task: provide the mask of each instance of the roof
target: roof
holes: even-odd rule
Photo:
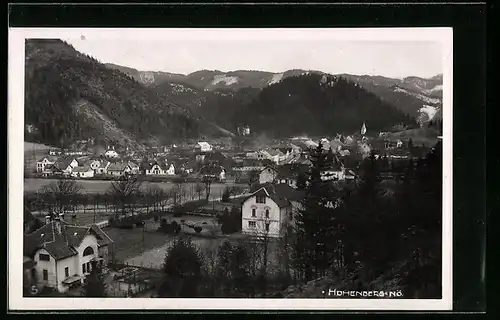
[[[34,232],[24,236],[24,256],[32,257],[38,249],[44,248],[54,259],[59,260],[78,254],[77,248],[81,243],[87,234],[91,233],[95,235],[98,240],[98,246],[105,245],[112,243],[112,241],[101,229],[94,225],[85,227],[71,225],[62,220],[60,221],[61,227],[60,233],[57,229],[55,221],[50,222]]]
[[[90,167],[86,166],[82,167],[77,167],[73,168],[72,172],[85,172],[92,171],[92,169]]]
[[[128,164],[131,168],[139,168],[139,165],[133,162],[129,161]]]
[[[267,149],[262,151],[265,152],[272,156],[280,156],[285,155],[278,149]]]
[[[208,148],[212,147],[211,146],[209,143],[205,142],[197,142],[198,145],[203,148],[203,147]]]
[[[145,163],[143,165],[143,169],[148,170],[150,170],[154,167],[152,166],[158,165],[162,170],[166,170],[169,168],[166,168],[165,164],[162,163],[158,161],[153,161],[155,162]]]
[[[76,158],[72,156],[68,156],[66,157],[62,157],[57,160],[54,164],[55,167],[62,170],[66,169],[71,163],[74,160],[76,160]]]
[[[114,163],[111,163],[107,169],[109,171],[118,171],[120,172],[125,170],[128,165],[128,163],[118,162]]]
[[[38,160],[37,161],[37,162],[41,162],[45,159],[46,159],[51,162],[53,162],[57,161],[58,158],[53,156],[45,156],[43,157]]]
[[[279,178],[292,178],[297,177],[300,173],[304,173],[308,171],[309,170],[309,166],[308,165],[300,164],[285,164],[276,168],[278,173],[277,176]]]
[[[296,202],[300,201],[303,197],[303,192],[295,189],[291,187],[287,184],[265,184],[255,191],[243,201],[255,196],[265,196],[271,198],[280,208],[290,206],[292,202]]]

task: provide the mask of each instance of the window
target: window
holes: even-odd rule
[[[256,226],[256,221],[249,221],[248,224],[250,228],[255,228]]]
[[[86,263],[82,264],[82,273],[85,274],[86,272],[86,264],[84,264]]]
[[[65,267],[65,276],[66,278],[69,277],[69,268],[67,267]]]
[[[89,262],[87,262],[87,272],[90,273],[91,271],[91,263]]]
[[[256,215],[256,209],[254,208],[252,208],[252,217],[255,217]]]
[[[42,261],[50,261],[50,257],[49,255],[40,253],[39,256],[39,260]]]
[[[44,281],[48,281],[48,271],[47,269],[43,269],[43,279]]]
[[[270,231],[269,230],[269,223],[266,223],[265,228],[266,228],[266,232]]]
[[[86,248],[83,253],[83,256],[86,256],[94,254],[94,252],[93,248],[89,246],[89,247]]]
[[[265,217],[268,218],[269,218],[269,209],[266,209],[265,213]]]
[[[266,202],[266,197],[264,196],[256,196],[256,203],[260,203],[265,204]]]

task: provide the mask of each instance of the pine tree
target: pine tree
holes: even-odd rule
[[[312,150],[310,157],[312,164],[305,188],[305,196],[302,202],[302,208],[297,215],[295,228],[297,239],[295,245],[294,259],[296,266],[303,274],[304,280],[310,280],[315,277],[324,275],[331,265],[334,257],[332,244],[336,228],[334,219],[330,205],[334,202],[331,183],[322,179],[322,173],[327,167],[327,156],[323,151],[321,142],[318,147]]]
[[[107,287],[104,276],[102,272],[102,269],[97,263],[93,262],[90,274],[86,278],[84,286],[82,288],[82,296],[87,297],[106,297],[107,295],[106,291]]]
[[[172,246],[167,252],[163,267],[164,277],[163,282],[160,287],[158,293],[160,297],[174,297],[193,298],[198,296],[198,288],[202,275],[202,260],[199,251],[189,239],[178,238],[174,242]]]

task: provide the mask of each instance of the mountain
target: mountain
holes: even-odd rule
[[[146,87],[130,76],[118,70],[110,68],[91,57],[81,53],[65,42],[55,39],[30,39],[26,41],[25,106],[25,124],[30,130],[26,132],[25,140],[57,146],[68,146],[76,140],[95,139],[122,145],[134,145],[138,146],[151,141],[168,141],[199,136],[207,128],[207,124],[192,113],[190,109],[176,104],[164,98],[154,90]]]
[[[339,74],[340,76],[360,85],[409,115],[418,119],[420,123],[425,123],[433,119],[442,106],[442,74],[429,78],[424,78],[412,76],[400,79],[379,76]],[[229,90],[236,91],[245,87],[263,88],[282,81],[286,78],[310,73],[317,74],[325,74],[320,71],[296,69],[286,71],[282,73],[274,73],[263,71],[255,71],[241,70],[225,72],[217,70],[201,70],[185,75],[162,72],[145,72],[114,65],[112,66],[132,76],[142,83],[160,88],[162,84],[173,83],[204,91]]]
[[[242,125],[249,125],[253,132],[260,133],[275,137],[284,137],[303,134],[314,135],[333,135],[337,133],[346,133],[350,134],[359,130],[363,122],[367,122],[368,132],[389,131],[395,126],[401,124],[411,128],[417,126],[415,119],[409,116],[360,86],[356,83],[341,77],[325,74],[311,73],[284,79],[257,92],[247,93],[245,102],[239,90],[232,98],[233,103],[228,103],[222,113],[231,111],[233,128]]]
[[[357,83],[367,90],[374,93],[382,99],[393,105],[407,114],[417,118],[421,124],[432,120],[435,115],[439,113],[442,106],[442,74],[427,79],[416,77],[408,77],[401,79],[389,78],[377,76],[359,76],[346,74],[342,74],[341,76],[352,81]]]
[[[136,69],[118,65],[110,63],[106,63],[105,66],[112,69],[116,69],[122,72],[131,76],[136,80],[146,86],[155,86],[161,83],[166,82],[175,82],[183,80],[186,75],[173,73],[154,71],[140,71]]]

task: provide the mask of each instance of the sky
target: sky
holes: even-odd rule
[[[142,39],[138,38],[94,39],[82,35],[78,37],[63,38],[78,50],[92,56],[102,62],[122,65],[144,71],[161,71],[185,74],[204,69],[219,70],[224,72],[238,70],[260,70],[278,73],[293,69],[317,70],[333,74],[346,73],[358,75],[379,75],[388,77],[399,78],[410,76],[431,77],[443,72],[443,60],[441,43],[434,41],[377,41],[325,40],[261,39],[257,38],[247,39],[199,39],[191,40],[178,37],[171,39]]]

